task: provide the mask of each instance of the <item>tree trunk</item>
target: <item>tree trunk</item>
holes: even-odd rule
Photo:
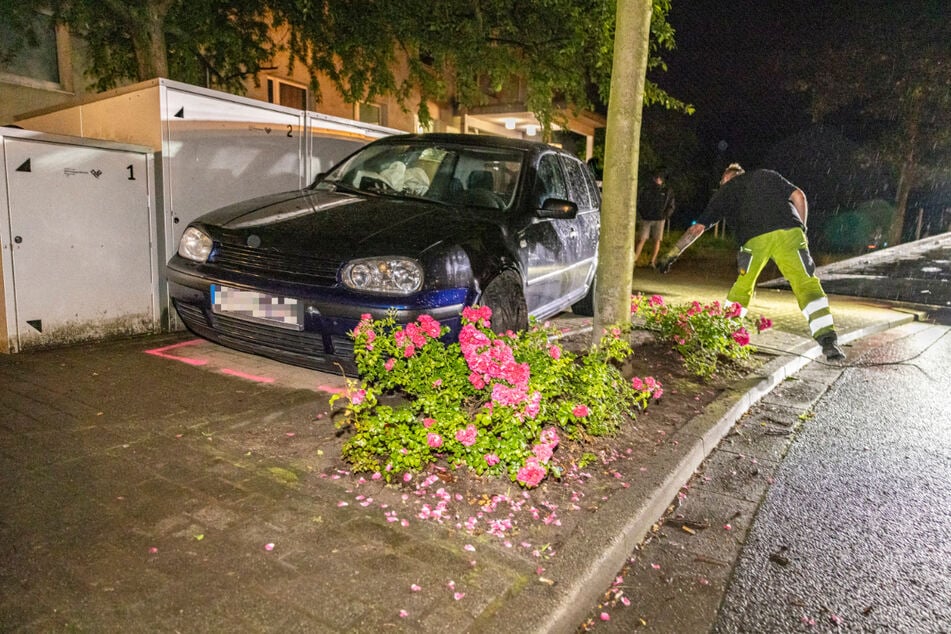
[[[592,342],[600,341],[606,326],[630,321],[630,303],[634,262],[634,240],[638,158],[647,65],[652,5],[651,0],[618,0],[610,96],[607,120],[599,253]]]
[[[167,78],[169,74],[168,68],[167,47],[165,35],[165,20],[174,0],[161,0],[157,2],[148,2],[142,10],[141,22],[130,26],[133,31],[132,39],[135,51],[139,82],[155,78]]]
[[[910,192],[915,183],[917,168],[915,151],[917,147],[919,132],[919,120],[921,113],[922,93],[917,89],[911,96],[911,106],[907,115],[907,125],[904,136],[904,143],[906,150],[902,161],[896,195],[896,214],[889,232],[889,245],[899,245],[902,240],[908,200]]]
[[[894,218],[889,232],[888,241],[889,246],[894,246],[902,243],[903,231],[907,210],[907,206],[913,178],[912,174],[914,170],[913,157],[909,156],[902,164],[900,169],[900,173],[896,195],[896,214]]]

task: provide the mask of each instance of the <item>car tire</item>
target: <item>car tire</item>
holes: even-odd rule
[[[577,315],[582,316],[594,316],[594,298],[596,283],[596,276],[595,276],[585,296],[577,302],[572,305],[572,312]]]
[[[490,282],[483,292],[480,299],[480,305],[489,307],[492,312],[491,323],[492,331],[502,335],[510,330],[516,332],[526,330],[528,326],[528,312],[520,276],[515,271],[505,270]]]

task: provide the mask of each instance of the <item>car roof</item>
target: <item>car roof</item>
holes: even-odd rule
[[[566,151],[551,145],[544,143],[490,135],[463,134],[453,133],[428,133],[424,134],[410,134],[389,136],[378,140],[374,143],[399,142],[450,143],[481,147],[506,148],[536,152],[551,151],[568,154]]]

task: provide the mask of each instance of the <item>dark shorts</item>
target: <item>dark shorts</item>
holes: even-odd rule
[[[644,220],[638,219],[638,239],[649,237],[654,240],[658,241],[662,239],[666,220]]]

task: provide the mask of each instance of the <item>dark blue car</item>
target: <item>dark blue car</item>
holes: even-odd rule
[[[365,146],[315,182],[310,188],[257,198],[213,211],[192,222],[183,234],[177,254],[167,264],[169,292],[182,322],[196,334],[227,346],[322,370],[353,369],[352,341],[348,335],[365,312],[380,318],[392,310],[404,324],[426,313],[458,332],[461,309],[472,304],[488,305],[493,311],[492,326],[498,331],[525,329],[530,315],[542,320],[568,309],[590,316],[599,236],[600,192],[586,164],[571,154],[549,145],[490,136],[431,134],[388,137]]]

